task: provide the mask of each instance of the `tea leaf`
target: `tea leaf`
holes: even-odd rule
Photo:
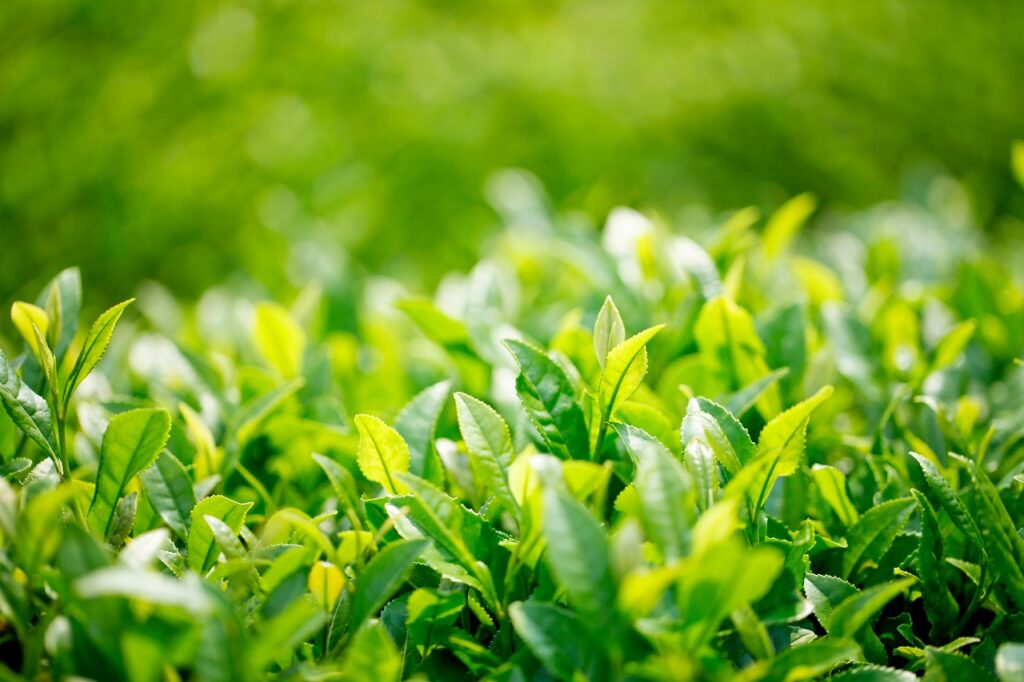
[[[360,470],[367,479],[382,485],[386,491],[392,494],[402,493],[396,474],[409,471],[410,461],[410,452],[409,447],[398,432],[376,417],[368,415],[358,415],[353,419],[359,433],[359,442],[357,459]]]
[[[171,422],[169,413],[162,409],[137,409],[119,414],[112,418],[104,434],[98,462],[96,489],[89,512],[89,521],[103,537],[107,536],[117,503],[130,480],[146,469],[154,462],[166,443],[170,433]]]

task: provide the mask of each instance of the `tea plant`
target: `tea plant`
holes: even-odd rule
[[[759,226],[757,214],[742,210],[694,241],[635,211],[614,212],[599,242],[521,198],[507,210],[508,227],[479,267],[443,282],[435,299],[410,298],[382,281],[355,282],[341,294],[309,287],[290,308],[214,290],[190,314],[157,297],[115,305],[80,334],[81,284],[74,269],[59,273],[34,303],[16,302],[11,318],[24,343],[17,357],[0,354],[0,394],[7,417],[0,426],[0,678],[127,680],[573,680],[912,680],[1020,680],[1024,674],[1024,369],[1024,288],[977,231],[952,229],[942,211],[866,215],[862,225],[800,237],[814,200],[800,195]],[[360,302],[347,327],[336,319],[352,299]]]

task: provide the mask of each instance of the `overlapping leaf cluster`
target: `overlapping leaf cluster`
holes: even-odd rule
[[[1020,679],[1024,669],[1024,368],[1024,289],[977,232],[955,225],[957,213],[906,207],[868,214],[842,228],[799,237],[814,200],[798,196],[765,221],[745,210],[706,230],[671,230],[662,220],[623,210],[613,214],[598,241],[520,195],[506,207],[507,229],[472,273],[446,279],[433,299],[407,297],[386,281],[355,283],[343,293],[306,289],[289,308],[215,290],[190,313],[149,291],[129,327],[112,334],[126,304],[109,309],[87,332],[77,333],[82,288],[76,270],[63,271],[33,303],[16,303],[11,317],[25,344],[18,357],[0,356],[0,395],[7,415],[0,426],[0,678],[11,679],[179,680],[400,680],[801,680]],[[338,325],[338,298],[360,299],[357,320]]]

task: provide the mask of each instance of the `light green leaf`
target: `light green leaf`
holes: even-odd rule
[[[464,323],[440,311],[430,299],[420,298],[413,298],[397,302],[395,307],[408,315],[426,337],[446,348],[460,347],[471,348],[471,343],[469,332]]]
[[[518,517],[519,508],[508,485],[508,469],[516,455],[507,425],[502,417],[488,405],[464,393],[456,393],[455,398],[459,427],[470,456],[470,463],[475,475],[509,512]]]
[[[593,345],[599,365],[603,370],[609,352],[625,340],[625,327],[620,314],[611,297],[607,296],[598,314],[593,332]]]
[[[247,441],[261,421],[272,413],[304,385],[304,380],[300,377],[292,379],[287,382],[249,400],[240,406],[232,415],[226,429],[227,433],[233,435],[238,444],[243,444]]]
[[[112,418],[103,437],[99,458],[95,492],[89,512],[89,522],[103,537],[107,536],[116,505],[129,481],[152,464],[166,443],[170,433],[171,420],[168,412],[161,408],[141,408],[119,414]]]
[[[811,474],[820,495],[826,501],[836,514],[842,524],[847,527],[854,525],[859,520],[860,515],[850,500],[846,488],[846,476],[838,469],[829,465],[816,464],[811,469]]]
[[[42,353],[44,348],[48,349],[45,340],[49,325],[49,320],[45,311],[37,306],[23,301],[17,301],[12,304],[11,313],[12,322],[35,357],[43,364]]]
[[[503,343],[513,355],[520,369],[516,385],[518,395],[527,413],[544,440],[550,452],[561,459],[589,459],[589,442],[587,428],[582,410],[575,399],[575,392],[563,369],[544,353],[520,341],[507,340]]]
[[[206,572],[213,564],[219,553],[213,532],[205,521],[207,515],[221,520],[236,535],[241,532],[247,512],[252,506],[252,502],[240,503],[220,495],[209,497],[199,501],[191,511],[190,529],[187,546],[188,550],[188,562],[190,567],[201,574]]]
[[[691,479],[695,485],[696,500],[699,511],[704,512],[713,505],[718,494],[718,470],[713,451],[706,441],[702,438],[693,438],[684,448],[684,462]]]
[[[684,420],[682,436],[684,444],[697,435],[702,433],[721,463],[731,475],[735,475],[741,467],[756,457],[756,449],[747,431],[740,421],[725,408],[710,400],[698,397],[690,400]]]
[[[357,453],[357,463],[364,476],[369,480],[381,484],[389,494],[399,494],[405,491],[395,476],[400,472],[408,472],[410,464],[410,448],[398,432],[378,418],[370,415],[358,415],[353,419],[359,434],[359,441]]]
[[[291,378],[300,374],[306,345],[306,334],[286,308],[275,303],[261,302],[255,305],[253,329],[253,342],[257,351],[267,364],[274,368],[282,377]]]
[[[758,439],[758,455],[763,456],[767,453],[777,453],[778,462],[775,467],[774,476],[786,476],[792,474],[798,467],[803,454],[808,420],[815,409],[832,395],[833,390],[831,386],[824,386],[812,396],[773,418],[763,429]]]
[[[205,515],[203,520],[211,530],[215,542],[217,546],[223,554],[226,560],[239,559],[245,557],[246,553],[245,549],[241,542],[238,538],[238,534],[231,529],[228,525],[219,519],[210,515]]]
[[[665,325],[659,325],[647,329],[627,339],[613,348],[607,355],[606,363],[599,380],[598,397],[604,421],[608,421],[614,414],[617,407],[628,399],[641,385],[647,370],[647,352],[645,346]]]
[[[766,351],[763,343],[757,334],[752,317],[746,310],[725,296],[720,296],[709,301],[702,307],[694,328],[694,336],[702,354],[725,383],[735,390],[747,386],[770,374],[765,358]],[[779,386],[773,384],[766,389],[756,403],[759,411],[765,419],[772,419],[782,408]]]
[[[939,371],[953,364],[963,352],[973,336],[976,328],[974,320],[967,320],[957,325],[941,339],[935,349],[931,365],[931,371]]]
[[[80,351],[63,387],[62,404],[67,406],[73,393],[84,378],[94,369],[101,359],[110,341],[116,325],[124,310],[135,299],[129,299],[110,308],[99,316],[90,329],[86,336]]]
[[[152,604],[179,607],[199,618],[208,616],[214,607],[214,603],[197,578],[187,576],[182,580],[160,573],[139,570],[125,565],[115,565],[87,574],[74,582],[75,593],[86,600],[113,596],[140,600]]]
[[[773,258],[779,255],[788,245],[801,229],[809,216],[813,213],[817,206],[817,201],[811,193],[803,193],[791,198],[776,210],[769,219],[762,238],[765,254],[768,258]]]

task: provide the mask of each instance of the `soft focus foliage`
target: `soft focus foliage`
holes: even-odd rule
[[[282,0],[114,2],[83,0],[6,0],[0,4],[0,231],[19,246],[0,250],[0,294],[28,299],[56,268],[79,264],[92,289],[111,298],[149,277],[192,297],[241,267],[275,292],[313,270],[324,278],[358,266],[431,286],[446,270],[471,266],[481,236],[495,232],[484,183],[498,167],[525,167],[540,176],[556,207],[602,216],[614,205],[657,206],[671,215],[695,202],[728,209],[752,203],[771,209],[791,195],[810,190],[830,207],[862,206],[922,187],[909,170],[932,162],[969,184],[985,226],[1013,205],[1022,208],[1006,164],[1010,141],[1022,135],[1019,65],[1024,62],[1024,4],[945,0],[808,4],[794,0],[485,2]]]
[[[494,200],[507,225],[469,272],[446,275],[431,299],[411,295],[393,280],[356,278],[308,286],[283,306],[223,285],[185,307],[154,284],[143,288],[135,305],[109,308],[92,326],[78,325],[82,289],[76,270],[62,272],[37,298],[13,310],[21,351],[0,357],[0,568],[0,673],[5,679],[196,680],[470,680],[835,680],[1018,679],[1024,662],[1024,404],[1024,282],[1020,247],[978,231],[959,187],[941,179],[928,194],[932,203],[882,206],[811,234],[803,228],[815,201],[800,194],[763,221],[752,209],[684,227],[627,209],[614,210],[598,236],[572,216],[551,214],[526,177],[507,173]]]

